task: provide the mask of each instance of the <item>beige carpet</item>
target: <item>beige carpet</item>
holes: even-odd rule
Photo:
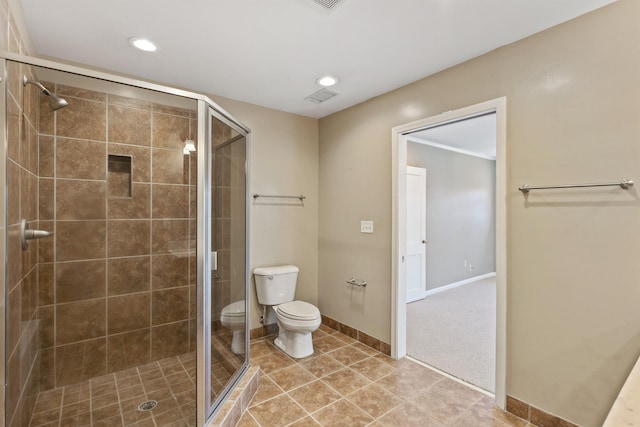
[[[495,276],[461,286],[429,296],[426,299],[407,304],[407,354],[412,357],[467,382],[491,392],[495,391],[495,361],[496,325],[495,321],[496,303]]]

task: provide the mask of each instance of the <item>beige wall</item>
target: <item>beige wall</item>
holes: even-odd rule
[[[317,247],[318,201],[318,120],[224,98],[213,96],[213,100],[251,130],[251,173],[249,187],[250,194],[305,195],[304,205],[294,202],[283,206],[265,199],[251,200],[250,249],[250,269],[272,265],[293,264],[300,268],[295,298],[317,304],[318,251]],[[263,314],[255,293],[255,282],[252,276],[250,293],[251,305],[250,329],[260,328],[259,318]]]
[[[517,189],[520,184],[543,184],[640,179],[640,1],[622,0],[616,3],[364,103],[320,120],[319,307],[324,314],[388,342],[390,337],[391,225],[391,127],[498,97],[507,96],[508,150],[508,376],[507,393],[553,414],[587,427],[600,425],[640,350],[640,285],[640,203],[637,190],[601,189],[531,193],[527,201]],[[365,292],[350,294],[343,281],[356,274],[370,282]],[[362,219],[376,220],[376,234],[359,234],[358,221]]]

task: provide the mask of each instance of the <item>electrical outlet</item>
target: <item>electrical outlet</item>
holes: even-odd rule
[[[360,228],[361,233],[366,233],[370,234],[374,233],[374,225],[373,221],[361,221],[361,230]]]

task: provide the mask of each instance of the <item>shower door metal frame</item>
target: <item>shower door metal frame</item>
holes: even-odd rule
[[[7,60],[73,74],[191,99],[198,102],[198,133],[197,140],[198,154],[197,159],[198,169],[197,186],[198,184],[196,236],[211,236],[204,231],[210,227],[211,217],[211,182],[206,175],[212,172],[206,164],[210,162],[211,146],[211,133],[206,131],[209,127],[209,113],[214,112],[216,117],[247,137],[247,165],[249,156],[249,138],[250,130],[239,122],[230,114],[205,95],[141,80],[67,64],[0,51],[0,56],[2,71],[0,85],[0,104],[3,108],[4,114],[0,114],[0,124],[2,131],[0,154],[0,224],[0,255],[4,265],[4,270],[0,276],[0,354],[1,358],[0,375],[1,386],[0,395],[3,414],[0,418],[0,427],[5,427],[6,383],[6,304],[5,300],[7,277],[7,227],[6,220],[7,198],[6,168],[8,139],[6,121],[6,80]],[[199,299],[197,314],[197,348],[196,352],[197,373],[196,398],[197,426],[203,426],[210,422],[216,408],[208,408],[212,402],[203,400],[210,395],[210,391],[206,390],[204,378],[210,378],[210,366],[205,366],[207,348],[204,344],[207,327],[210,335],[211,313],[209,309],[209,319],[204,317],[207,313],[202,305],[207,300]],[[210,256],[210,239],[199,238],[196,243],[197,251],[197,277],[198,299],[211,290],[206,288],[211,284]],[[246,243],[245,290],[248,296],[249,272],[249,175],[247,166],[246,211]],[[231,389],[249,365],[248,345],[244,363],[236,373],[227,390]],[[248,321],[247,317],[246,335],[249,336]]]
[[[0,286],[0,355],[1,359],[0,368],[0,400],[2,403],[2,417],[0,417],[0,427],[5,427],[5,417],[7,413],[6,402],[6,366],[7,362],[6,343],[6,306],[5,297],[8,291],[6,287],[8,266],[7,263],[7,195],[6,170],[8,154],[8,135],[6,115],[7,113],[6,102],[7,82],[7,75],[6,71],[7,67],[6,60],[2,57],[0,65],[2,69],[0,85],[0,105],[4,114],[0,114],[0,124],[2,131],[0,154],[0,227],[0,254],[2,262],[2,270]]]
[[[198,145],[200,150],[200,141],[208,141],[202,155],[198,157],[198,186],[201,178],[209,184],[208,192],[198,192],[198,212],[204,212],[208,214],[197,217],[209,220],[207,224],[202,224],[202,229],[206,236],[211,236],[211,225],[213,218],[213,200],[211,196],[214,184],[211,163],[214,159],[213,154],[213,144],[211,138],[212,127],[211,118],[214,117],[233,129],[245,138],[245,273],[244,277],[245,305],[245,362],[234,374],[229,382],[222,391],[218,406],[213,406],[211,401],[210,372],[211,362],[211,352],[208,353],[208,360],[205,351],[211,347],[212,332],[211,327],[212,316],[211,307],[212,288],[211,261],[211,239],[200,239],[204,247],[201,250],[198,242],[198,258],[202,255],[205,259],[198,266],[202,265],[204,269],[203,274],[198,274],[198,278],[202,278],[204,282],[203,286],[198,286],[199,301],[198,312],[202,310],[204,321],[202,340],[198,335],[198,346],[202,345],[203,349],[198,349],[203,365],[203,375],[198,375],[198,389],[203,391],[203,398],[198,400],[204,402],[203,410],[198,409],[198,416],[204,420],[211,421],[237,382],[248,368],[249,354],[249,297],[249,285],[250,281],[249,264],[249,246],[250,236],[249,229],[250,193],[249,189],[250,175],[250,133],[236,122],[221,114],[212,106],[201,103],[198,109],[198,121],[203,117],[205,126],[199,126]],[[201,138],[200,131],[205,132],[208,138]],[[197,425],[206,425],[200,422],[200,418]],[[201,165],[201,157],[205,163]]]

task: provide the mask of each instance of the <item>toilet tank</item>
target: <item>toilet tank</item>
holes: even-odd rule
[[[299,269],[295,266],[291,265],[255,268],[253,272],[255,279],[257,296],[259,304],[271,306],[277,305],[294,300],[297,277]]]

